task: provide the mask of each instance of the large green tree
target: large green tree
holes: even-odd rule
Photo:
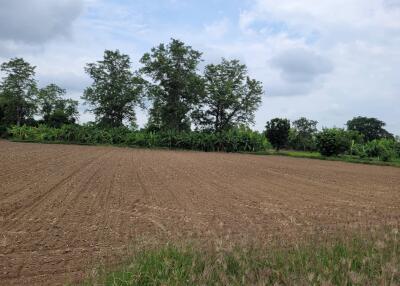
[[[394,138],[392,134],[383,128],[386,124],[382,121],[375,118],[370,118],[366,117],[358,116],[347,122],[347,129],[351,131],[356,131],[363,135],[366,142],[371,141],[375,139],[390,138]]]
[[[288,141],[290,126],[290,121],[287,119],[275,118],[270,121],[268,121],[266,125],[266,129],[265,133],[267,138],[274,148],[278,150],[278,151],[286,145]]]
[[[164,130],[170,130],[178,132],[189,130],[191,125],[190,114],[194,107],[198,104],[203,93],[203,81],[196,71],[201,58],[201,53],[195,50],[176,39],[172,39],[168,45],[162,44],[156,47],[152,48],[151,52],[144,54],[141,60],[142,65],[141,72],[144,76],[150,79],[147,89],[149,99],[153,102],[150,111],[150,116],[148,126],[150,128]]]
[[[254,123],[254,114],[261,102],[261,98],[263,91],[261,82],[250,78],[247,74],[247,68],[237,60],[230,60],[222,59],[221,63],[216,65],[212,64],[206,66],[204,76],[205,90],[205,94],[200,105],[194,114],[195,119],[197,124],[209,130],[220,132],[242,124],[246,125],[250,123]]]
[[[36,108],[35,99],[37,90],[36,86],[36,82],[34,78],[35,74],[35,67],[30,64],[21,58],[15,58],[2,64],[0,69],[4,75],[0,84],[0,106],[2,118],[0,118],[3,124],[8,125],[13,124],[20,125],[32,120]]]
[[[82,98],[90,105],[90,110],[95,114],[97,122],[101,125],[111,127],[118,127],[123,126],[125,120],[134,125],[136,120],[135,107],[141,104],[141,97],[143,89],[143,80],[131,71],[131,63],[128,55],[122,54],[118,51],[105,50],[103,60],[87,64],[85,71],[93,80],[92,85],[85,90]]]
[[[66,94],[66,90],[61,88],[55,84],[51,84],[39,90],[38,95],[38,100],[39,112],[43,118],[43,122],[48,125],[54,127],[59,127],[64,124],[68,124],[75,123],[77,119],[79,114],[78,109],[78,101],[73,100],[64,98]]]

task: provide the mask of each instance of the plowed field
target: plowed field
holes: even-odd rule
[[[45,145],[0,141],[0,285],[53,285],[79,281],[87,269],[100,258],[117,252],[138,237],[166,236],[174,239],[195,237],[202,239],[210,239],[228,235],[233,239],[245,236],[267,239],[272,236],[293,237],[316,230],[333,231],[338,228],[348,228],[387,224],[398,224],[400,220],[400,168],[374,166],[283,157],[231,154],[62,145]]]

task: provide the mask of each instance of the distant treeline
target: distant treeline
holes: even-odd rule
[[[178,40],[173,39],[168,45],[160,44],[140,59],[141,68],[135,71],[131,70],[131,62],[129,56],[116,51],[105,50],[103,60],[86,64],[85,71],[92,79],[92,84],[84,90],[82,98],[90,111],[95,115],[95,123],[102,128],[112,128],[124,126],[136,127],[136,119],[135,108],[140,107],[148,109],[149,117],[145,130],[167,132],[188,132],[194,127],[198,130],[213,132],[223,132],[240,125],[248,125],[254,123],[254,114],[261,102],[263,92],[262,83],[249,77],[246,66],[237,60],[222,59],[220,63],[207,65],[201,73],[198,68],[202,54]],[[34,125],[35,121],[54,127],[76,122],[78,116],[77,101],[65,98],[66,90],[54,84],[39,88],[35,79],[35,67],[31,65],[21,58],[15,58],[1,65],[1,70],[4,75],[0,84],[0,118],[3,125]]]
[[[129,56],[116,51],[105,50],[103,59],[86,65],[85,70],[92,80],[92,84],[84,90],[82,98],[88,108],[95,116],[95,122],[82,125],[77,125],[78,115],[78,101],[66,98],[66,90],[54,84],[39,88],[35,76],[35,67],[21,58],[14,58],[1,65],[2,78],[0,84],[0,135],[4,137],[10,135],[19,140],[44,141],[56,141],[86,144],[119,144],[137,146],[179,148],[209,151],[262,151],[272,146],[278,150],[282,148],[307,151],[318,151],[323,155],[328,156],[344,154],[362,157],[376,157],[383,160],[390,160],[399,157],[399,140],[384,129],[385,123],[375,118],[357,117],[347,122],[347,130],[336,128],[317,130],[317,121],[301,118],[291,123],[286,119],[275,118],[267,122],[264,133],[253,132],[249,127],[254,121],[254,115],[261,102],[263,91],[262,83],[249,77],[246,66],[237,60],[222,59],[220,63],[207,65],[200,73],[198,66],[202,59],[202,53],[173,38],[170,43],[158,45],[142,56],[139,70],[132,70]],[[147,109],[149,114],[148,123],[139,131],[137,127],[135,111],[137,107]]]
[[[385,161],[389,161],[393,159],[400,158],[400,142],[399,137],[395,138],[394,136],[384,129],[385,123],[375,118],[360,117],[356,117],[346,123],[347,129],[337,128],[325,128],[321,131],[317,131],[317,121],[305,119],[304,117],[290,123],[288,119],[275,118],[267,122],[265,134],[271,144],[278,150],[283,148],[288,149],[307,151],[317,151],[326,156],[335,156],[343,154],[348,155],[354,155],[363,158],[367,157],[374,158]]]

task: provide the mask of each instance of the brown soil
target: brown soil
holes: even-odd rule
[[[333,231],[339,228],[352,228],[388,224],[398,224],[400,220],[400,169],[396,168],[271,156],[173,151],[63,145],[45,145],[0,141],[0,285],[52,285],[80,281],[88,268],[111,255],[118,253],[139,236],[164,236],[174,239],[194,237],[208,239],[228,236],[233,239],[246,236],[267,240],[273,236],[280,236],[286,239],[314,231]]]

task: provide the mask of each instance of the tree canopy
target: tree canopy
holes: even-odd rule
[[[22,58],[15,58],[2,64],[0,70],[5,74],[0,85],[0,107],[2,116],[1,121],[7,124],[13,124],[20,125],[31,119],[35,112],[36,107],[35,102],[35,98],[37,90],[35,77],[35,67],[31,65]]]
[[[201,53],[195,50],[176,39],[172,39],[168,45],[160,44],[159,46],[152,48],[151,52],[144,54],[140,61],[143,65],[140,71],[143,75],[148,77],[150,80],[147,87],[148,97],[152,102],[152,106],[150,110],[149,128],[164,130],[169,130],[178,132],[183,131],[190,130],[191,120],[190,116],[193,109],[200,101],[203,91],[203,82],[201,77],[197,72],[197,68],[201,58]]]
[[[247,74],[247,70],[246,65],[242,64],[237,60],[230,60],[222,59],[221,63],[216,65],[212,64],[206,66],[204,74],[205,90],[205,94],[194,115],[197,124],[202,127],[216,132],[224,131],[241,124],[245,124],[254,123],[254,114],[261,102],[261,96],[263,91],[261,82],[251,79]]]
[[[90,105],[90,110],[95,114],[97,122],[101,125],[111,127],[118,127],[123,126],[124,119],[134,125],[136,120],[135,107],[141,104],[141,96],[143,89],[143,82],[141,78],[134,74],[131,70],[131,63],[128,55],[122,54],[118,51],[105,50],[103,60],[87,64],[85,71],[93,80],[92,85],[85,90],[82,98]]]
[[[73,100],[64,98],[66,94],[66,90],[61,88],[55,84],[51,84],[39,90],[37,98],[39,110],[39,114],[41,114],[43,118],[43,122],[49,126],[54,127],[59,127],[64,124],[75,123],[78,117],[78,101]]]
[[[250,125],[254,123],[255,114],[261,103],[263,91],[262,83],[250,77],[246,65],[235,59],[222,58],[220,62],[206,65],[202,73],[198,69],[203,54],[177,39],[171,39],[170,43],[157,45],[140,58],[140,65],[137,70],[132,70],[131,58],[117,50],[105,50],[102,60],[87,64],[83,70],[93,79],[91,85],[84,90],[82,98],[97,119],[90,126],[102,129],[122,127],[128,124],[136,127],[136,107],[149,108],[148,122],[143,131],[152,134],[156,132],[173,136],[188,133],[195,127],[195,134],[201,133],[219,136],[249,131]],[[0,135],[7,133],[12,125],[21,125],[59,127],[63,125],[76,123],[78,116],[78,101],[66,98],[66,90],[53,83],[39,89],[35,77],[35,67],[21,58],[13,58],[0,65],[2,77],[0,84]],[[292,129],[289,119],[275,118],[266,123],[265,135],[277,150],[285,147],[297,150],[315,151],[327,146],[327,153],[343,153],[344,145],[351,142],[345,153],[369,154],[362,145],[372,142],[370,150],[393,144],[399,147],[392,134],[385,129],[385,123],[378,119],[358,116],[348,121],[346,132],[336,128],[318,133],[316,121],[303,117],[293,122]],[[390,143],[381,144],[372,141],[386,140]],[[339,144],[343,147],[334,151]],[[129,128],[117,128],[125,131]]]
[[[371,141],[375,139],[390,138],[394,138],[393,135],[383,128],[386,124],[382,121],[375,118],[370,118],[366,117],[358,116],[347,122],[347,129],[352,131],[356,131],[363,135],[366,142]]]
[[[287,119],[277,118],[275,118],[267,122],[266,127],[266,131],[265,133],[267,138],[274,148],[278,150],[278,151],[286,145],[288,141],[290,126],[290,121]]]
[[[293,142],[292,143],[297,146],[302,148],[302,150],[312,149],[314,144],[314,136],[317,132],[317,126],[318,122],[314,120],[310,120],[304,117],[302,117],[292,122],[293,130],[294,132],[293,137],[294,135]]]

